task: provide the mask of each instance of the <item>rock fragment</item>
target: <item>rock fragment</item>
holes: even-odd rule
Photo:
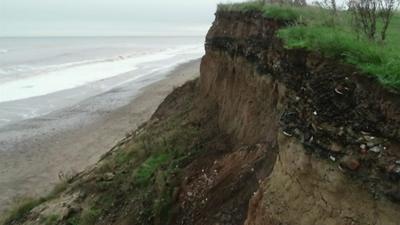
[[[396,188],[398,189],[393,189],[386,192],[386,195],[394,201],[396,202],[400,202],[400,188]]]
[[[383,148],[382,146],[375,146],[371,148],[368,150],[375,153],[379,153],[382,152]]]
[[[342,148],[339,144],[335,143],[334,144],[333,142],[329,148],[331,151],[336,153],[341,152]]]
[[[113,179],[115,175],[114,173],[108,172],[110,173],[106,173],[103,178],[105,182],[106,181],[110,181],[113,180]]]
[[[340,166],[349,170],[354,171],[358,170],[361,164],[360,163],[358,160],[350,156],[346,156],[342,158],[340,162]]]
[[[293,135],[287,131],[285,131],[284,129],[283,134],[288,137],[292,137]]]

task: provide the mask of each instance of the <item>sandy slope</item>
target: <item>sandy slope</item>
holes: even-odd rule
[[[139,94],[125,106],[113,109],[112,105],[113,101],[119,101],[125,90],[121,87],[87,100],[77,105],[43,117],[25,121],[5,127],[0,128],[0,211],[4,210],[16,196],[26,196],[42,194],[52,188],[54,184],[58,182],[60,173],[69,174],[77,172],[96,162],[102,154],[109,149],[128,132],[134,129],[148,119],[167,94],[174,88],[193,78],[197,77],[199,73],[199,60],[181,65],[169,74],[167,78],[152,84],[141,90]],[[101,110],[95,110],[100,105]],[[110,107],[103,107],[110,103]]]

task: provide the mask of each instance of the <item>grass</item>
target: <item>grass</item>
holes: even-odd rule
[[[270,5],[268,6],[263,4],[258,1],[249,1],[249,2],[229,4],[219,4],[218,7],[218,11],[227,11],[250,12],[262,12],[263,16],[270,18],[285,20],[289,20],[293,21],[298,19],[301,15],[299,12],[290,7]]]
[[[7,212],[7,214],[2,222],[4,224],[9,224],[13,222],[17,222],[23,219],[26,215],[29,212],[34,208],[46,200],[42,198],[40,199],[24,198],[26,199],[21,199],[15,202],[14,205],[11,210]]]
[[[106,216],[119,215],[125,212],[128,216],[123,219],[131,224],[167,224],[171,217],[171,205],[181,169],[187,159],[194,156],[196,152],[200,151],[198,145],[198,139],[206,135],[200,135],[198,127],[185,123],[184,115],[176,115],[161,122],[148,125],[127,144],[104,159],[94,173],[97,177],[88,183],[79,185],[82,192],[91,193],[89,198],[85,200],[86,209],[82,212],[74,215],[67,220],[69,225],[90,225],[98,223],[99,215]],[[104,175],[111,172],[115,175],[111,179],[103,179]]]
[[[94,225],[99,218],[99,217],[101,214],[101,210],[94,208],[90,208],[86,210],[85,210],[82,214],[81,218],[79,222],[79,225]]]
[[[153,174],[162,166],[168,162],[169,162],[172,156],[170,154],[160,153],[162,154],[154,155],[150,156],[146,161],[142,163],[140,167],[138,169],[135,175],[135,182],[140,185],[148,185]]]
[[[42,203],[55,198],[62,192],[66,190],[67,186],[68,186],[66,181],[62,181],[54,187],[52,191],[45,197],[41,198],[23,198],[18,200],[14,202],[14,204],[9,211],[7,211],[0,221],[0,224],[12,224],[21,220],[34,208]],[[42,223],[44,224],[50,224],[54,223],[53,219],[55,218],[53,217],[49,217],[51,218],[46,218],[48,219]]]
[[[246,12],[253,11],[260,12],[265,17],[289,21],[290,25],[278,31],[278,36],[283,39],[286,48],[291,49],[306,49],[312,51],[316,51],[326,56],[341,60],[347,63],[354,65],[359,69],[369,75],[377,77],[380,83],[391,89],[400,90],[400,13],[396,13],[389,28],[386,41],[383,43],[369,40],[361,36],[352,29],[351,24],[351,16],[346,12],[339,12],[337,16],[333,16],[329,11],[314,6],[304,7],[283,6],[275,5],[263,5],[256,1],[250,1],[252,2],[219,5],[219,10],[226,11],[239,11]]]
[[[40,220],[40,224],[47,225],[56,225],[58,223],[59,217],[60,216],[53,214],[55,215],[50,215],[45,217],[41,217]]]

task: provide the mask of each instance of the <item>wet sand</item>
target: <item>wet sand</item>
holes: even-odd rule
[[[181,85],[187,81],[193,79],[199,75],[199,59],[182,65],[167,74],[166,78],[158,81],[136,91],[134,95],[130,96],[132,86],[127,85],[113,89],[105,93],[90,98],[78,104],[41,117],[23,121],[0,128],[0,212],[7,208],[15,197],[36,197],[42,195],[51,190],[54,185],[59,182],[59,174],[74,174],[97,162],[101,155],[106,152],[129,132],[135,129],[149,118],[164,98],[176,87]]]

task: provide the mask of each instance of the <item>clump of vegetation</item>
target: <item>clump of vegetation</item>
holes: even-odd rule
[[[56,225],[58,223],[59,217],[58,215],[52,214],[54,215],[44,216],[46,217],[41,217],[40,220],[41,224],[46,225]]]
[[[249,2],[229,4],[218,4],[218,11],[229,11],[252,12],[262,12],[265,17],[284,20],[293,21],[297,20],[301,17],[301,13],[299,8],[295,8],[287,5],[266,5],[261,1],[251,1]]]
[[[29,212],[35,207],[45,201],[45,199],[41,198],[39,199],[25,198],[16,201],[14,207],[12,207],[12,209],[7,212],[7,214],[3,220],[4,221],[0,221],[1,222],[3,222],[3,224],[9,224],[12,222],[17,222],[23,219],[26,215]]]
[[[144,162],[141,165],[138,169],[135,174],[135,182],[140,185],[148,185],[148,182],[149,184],[151,178],[157,170],[158,169],[165,164],[170,161],[171,157],[173,157],[169,154],[163,153],[159,154],[156,154],[151,156]]]
[[[79,225],[91,225],[95,224],[98,219],[98,218],[101,214],[101,210],[97,209],[93,207],[88,209],[83,212],[81,218],[79,222]]]
[[[204,140],[214,136],[208,132],[203,135],[203,129],[196,123],[189,122],[188,113],[192,105],[189,98],[182,106],[184,111],[178,115],[169,116],[162,120],[150,122],[134,133],[132,137],[127,137],[127,141],[118,146],[100,161],[90,178],[81,180],[79,184],[73,184],[78,188],[80,193],[86,193],[83,202],[84,207],[66,219],[68,225],[91,225],[101,223],[110,220],[122,220],[130,224],[167,224],[172,219],[173,205],[177,189],[182,179],[183,168],[202,151]],[[123,214],[124,218],[117,218]]]
[[[57,184],[47,196],[40,198],[22,198],[15,201],[13,206],[5,214],[0,220],[0,224],[12,224],[21,220],[25,218],[28,213],[37,206],[44,202],[48,201],[55,198],[62,192],[67,189],[68,185],[67,180],[63,180]],[[54,224],[55,216],[49,216],[42,224]]]
[[[278,2],[281,4],[264,4],[264,1],[254,1],[246,3],[220,5],[219,10],[251,11],[260,13],[265,17],[289,21],[289,26],[285,27],[278,31],[278,36],[283,39],[285,46],[289,49],[305,49],[313,51],[317,51],[324,55],[338,59],[354,65],[362,71],[373,76],[377,77],[380,82],[387,87],[400,90],[400,14],[395,10],[398,4],[395,0],[372,0],[350,1],[353,6],[345,8],[339,9],[335,0],[323,0],[317,4],[299,7],[290,2]],[[377,33],[380,34],[378,39]]]

